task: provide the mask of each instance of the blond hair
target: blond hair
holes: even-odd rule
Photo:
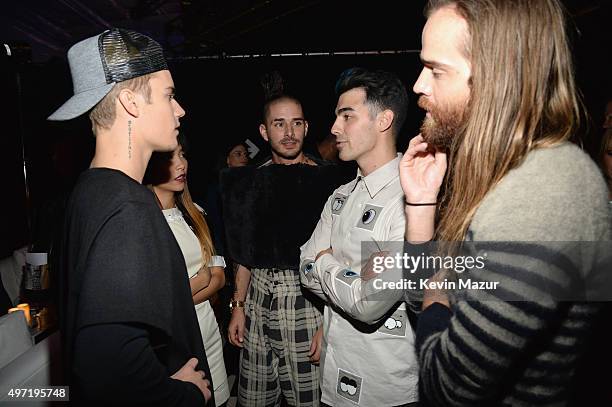
[[[466,121],[452,143],[449,155],[449,174],[446,180],[439,225],[436,234],[439,241],[462,241],[478,207],[487,193],[512,169],[520,165],[530,151],[555,145],[570,139],[579,127],[584,111],[574,82],[572,58],[566,34],[564,10],[557,0],[430,0],[426,10],[426,16],[443,7],[453,7],[467,22],[469,31],[465,51],[471,63],[470,98],[466,110]]]
[[[95,135],[97,128],[109,129],[114,123],[116,116],[116,100],[120,92],[124,89],[129,89],[142,95],[145,99],[147,103],[151,103],[151,88],[149,82],[151,74],[141,76],[117,83],[111,90],[91,111],[89,115]]]

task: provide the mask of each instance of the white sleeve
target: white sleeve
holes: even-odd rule
[[[315,259],[318,253],[331,247],[331,235],[332,225],[331,204],[335,191],[328,199],[321,214],[321,217],[314,230],[310,238],[300,249],[300,278],[302,285],[326,301],[328,301],[322,290],[315,268]]]
[[[210,267],[221,267],[225,268],[226,267],[226,263],[223,256],[215,255],[216,256],[212,256],[207,266]]]
[[[324,254],[314,264],[313,273],[319,284],[329,300],[354,318],[369,324],[377,322],[396,303],[402,300],[404,291],[382,289],[381,283],[396,282],[401,280],[401,269],[395,268],[387,270],[375,278],[368,280],[361,280],[360,274],[347,268],[331,254]],[[394,206],[391,210],[388,221],[385,226],[387,230],[384,234],[388,242],[398,242],[395,246],[395,250],[403,248],[403,239],[405,227],[403,204]]]

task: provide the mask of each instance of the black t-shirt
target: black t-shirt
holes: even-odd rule
[[[204,403],[201,394],[194,393],[195,385],[177,386],[175,380],[167,379],[151,389],[146,379],[155,375],[143,375],[133,366],[145,366],[149,369],[164,370],[164,378],[172,375],[194,356],[201,362],[198,366],[211,379],[192,299],[183,255],[157,204],[151,191],[120,171],[103,168],[88,169],[81,175],[67,206],[62,252],[63,288],[64,310],[62,318],[65,352],[71,382],[80,398],[112,404],[142,402],[149,404],[186,405]],[[122,346],[133,346],[128,337],[139,338],[136,342],[149,349],[140,349],[138,363],[129,360],[119,351]],[[80,335],[92,337],[92,333],[101,337],[108,335],[114,340],[99,340],[88,349]],[[109,381],[106,385],[90,384],[101,380]],[[100,371],[94,372],[97,358]],[[110,355],[115,355],[116,360],[108,361]],[[111,395],[106,389],[114,389]]]

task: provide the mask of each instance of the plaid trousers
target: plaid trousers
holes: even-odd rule
[[[238,402],[243,407],[263,407],[280,406],[282,394],[289,406],[309,406],[318,407],[320,400],[319,377],[319,368],[311,363],[308,355],[313,336],[322,322],[322,315],[302,293],[298,272],[294,270],[268,269],[252,269],[250,286],[245,307],[246,323],[243,348],[241,352],[240,373],[238,388]]]

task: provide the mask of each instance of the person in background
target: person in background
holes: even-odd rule
[[[177,241],[185,259],[192,297],[214,385],[213,392],[217,405],[223,405],[228,399],[230,394],[223,356],[223,346],[218,325],[209,299],[225,285],[224,258],[215,254],[212,237],[203,213],[203,209],[193,202],[188,187],[188,162],[186,156],[186,139],[179,135],[179,146],[171,153],[154,153],[149,163],[143,181],[154,193],[159,206]]]
[[[232,296],[233,288],[233,278],[235,271],[235,266],[231,258],[226,256],[225,230],[223,221],[223,217],[219,184],[219,173],[224,170],[248,166],[250,162],[249,152],[245,142],[241,141],[239,142],[233,142],[219,154],[216,167],[206,190],[204,206],[212,233],[213,237],[213,242],[218,254],[225,256],[226,261],[225,276],[225,285],[210,301],[218,321],[222,333],[222,337],[225,339],[230,317],[230,312],[227,305]]]
[[[250,160],[249,155],[248,148],[244,142],[240,142],[230,148],[227,154],[226,159],[226,163],[228,168],[232,168],[241,167],[248,165]]]
[[[299,99],[287,94],[281,77],[273,74],[263,81],[265,93],[260,134],[270,146],[272,158],[260,166],[237,168],[222,172],[221,183],[224,208],[224,217],[229,254],[239,265],[236,272],[234,297],[230,303],[232,313],[228,331],[230,343],[241,349],[238,395],[239,403],[246,407],[281,405],[283,399],[288,406],[318,406],[320,401],[319,372],[321,305],[315,296],[302,290],[299,279],[299,246],[305,241],[316,224],[321,207],[329,194],[343,179],[338,166],[310,157],[303,152],[303,144],[309,128]]]
[[[315,333],[321,322],[320,312],[301,293],[299,281],[294,270],[283,267],[279,264],[274,267],[262,267],[258,264],[248,263],[236,265],[234,296],[230,304],[232,310],[228,333],[230,343],[241,348],[240,371],[238,394],[240,406],[278,406],[282,395],[290,406],[318,406],[319,400],[318,366],[312,365],[308,356],[310,345],[316,343]],[[263,166],[301,164],[313,167],[316,163],[302,152],[303,141],[309,127],[303,116],[302,107],[297,99],[284,95],[277,95],[266,103],[264,110],[265,123],[260,126],[261,135],[272,145],[272,159]],[[287,234],[292,233],[288,228]]]
[[[211,179],[207,186],[204,205],[211,228],[213,231],[215,248],[224,255],[225,241],[222,208],[221,207],[221,198],[219,184],[219,178],[220,172],[228,169],[244,167],[250,165],[250,159],[248,149],[244,141],[230,143],[217,157],[215,166],[211,175]]]
[[[320,157],[324,160],[334,162],[339,162],[339,152],[338,147],[336,141],[336,136],[331,132],[321,139],[317,141],[316,145],[317,151]]]

